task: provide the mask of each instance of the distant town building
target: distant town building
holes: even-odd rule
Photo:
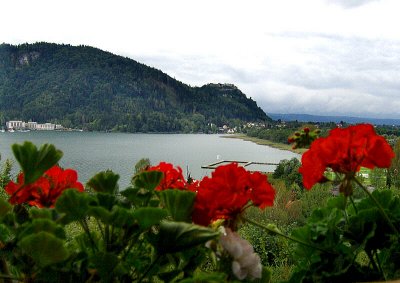
[[[22,130],[60,130],[64,129],[63,125],[50,123],[38,124],[40,123],[29,121],[31,122],[17,121],[9,121],[7,122],[6,123],[6,129],[10,131],[11,130],[15,130],[19,131]]]
[[[46,123],[42,124],[37,124],[37,128],[35,129],[40,130],[55,130],[55,124],[49,123]]]
[[[27,122],[25,125],[26,128],[30,130],[36,130],[37,128],[37,122]]]
[[[21,121],[8,121],[10,122],[6,122],[6,128],[8,129],[21,130],[25,128],[25,122]]]

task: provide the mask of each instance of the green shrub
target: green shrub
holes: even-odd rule
[[[286,186],[285,180],[273,179],[273,185],[276,190],[275,202],[273,206],[263,211],[251,208],[247,210],[246,217],[265,225],[272,223],[276,225],[283,234],[291,234],[292,230],[304,225],[314,209],[325,205],[328,199],[332,197],[331,185],[327,184],[317,185],[310,191],[299,190],[294,190]],[[246,224],[241,227],[240,231],[241,235],[253,245],[255,251],[259,254],[263,264],[269,267],[272,272],[272,282],[279,282],[288,280],[295,263],[292,257],[294,250],[293,243],[285,238],[267,232],[263,229],[250,224]]]
[[[0,175],[0,198],[6,199],[7,198],[6,194],[4,190],[5,186],[9,183],[12,178],[12,174],[11,174],[13,163],[10,159],[6,159],[2,165],[1,164]]]

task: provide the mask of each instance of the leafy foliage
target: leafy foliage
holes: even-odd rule
[[[132,181],[132,186],[119,193],[118,186],[119,176],[111,171],[100,172],[90,179],[86,185],[92,190],[88,193],[68,185],[75,182],[75,176],[61,173],[48,189],[48,197],[55,201],[55,205],[43,206],[31,204],[30,200],[12,205],[4,199],[0,198],[0,277],[8,279],[29,282],[156,282],[171,282],[204,280],[230,282],[236,274],[226,270],[227,266],[214,263],[214,272],[199,271],[199,267],[212,258],[221,257],[220,251],[205,247],[208,241],[210,246],[216,246],[221,233],[217,228],[196,225],[191,222],[196,193],[191,191],[174,189],[173,182],[163,190],[158,189],[171,172],[150,170],[137,174]],[[36,188],[40,189],[46,182],[41,179],[48,178],[49,172],[59,166],[54,166],[62,154],[53,146],[45,145],[39,149],[29,142],[22,145],[14,145],[14,153],[19,156],[18,161],[31,182],[27,184],[21,179],[19,190],[27,194],[37,194]],[[256,262],[259,273],[251,273],[262,282],[267,282],[270,275],[268,269],[263,269],[256,255],[252,253],[252,260]],[[53,190],[61,189],[62,194],[52,196]],[[79,228],[72,233],[68,230],[74,226]],[[243,257],[242,261],[243,269],[248,260]],[[224,255],[225,260],[231,260],[229,255]],[[6,186],[6,192],[10,194],[8,187],[12,181]],[[249,270],[255,269],[250,265]]]
[[[228,282],[256,278],[255,282],[269,282],[272,275],[268,268],[262,266],[259,253],[263,262],[292,272],[289,282],[356,282],[398,279],[400,275],[400,193],[386,189],[377,189],[372,192],[358,179],[357,173],[365,159],[343,158],[342,151],[349,155],[364,142],[377,141],[388,149],[385,139],[375,136],[356,139],[353,132],[351,142],[339,143],[336,135],[323,139],[341,147],[337,150],[321,152],[330,156],[335,162],[326,164],[339,177],[334,181],[347,189],[339,196],[331,196],[328,179],[318,179],[310,192],[301,191],[293,200],[293,190],[287,187],[285,192],[279,187],[277,197],[264,174],[247,172],[233,164],[218,167],[211,177],[188,183],[183,178],[179,167],[164,163],[141,172],[132,179],[132,186],[118,193],[118,175],[108,171],[97,174],[89,182],[92,192],[88,193],[62,186],[62,195],[48,196],[57,199],[55,206],[49,205],[41,209],[28,207],[29,201],[12,205],[0,198],[0,276],[5,279],[28,282],[58,282],[62,281],[91,282]],[[18,159],[25,172],[34,176],[58,160],[59,152],[48,147],[38,149],[30,144],[17,147],[17,154],[23,152],[24,157]],[[387,168],[393,154],[378,154],[382,147],[364,147],[358,153],[371,157],[378,169]],[[208,205],[211,200],[219,213],[203,226],[193,224],[196,214],[209,213]],[[304,168],[304,154],[302,175],[315,174],[311,159]],[[261,213],[253,209],[261,205],[260,198],[268,205],[274,204],[272,209]],[[40,187],[42,176],[32,183],[25,186],[21,180],[21,189]],[[66,228],[73,224],[81,226],[72,237]],[[286,179],[288,171],[283,165],[276,173]],[[236,205],[230,198],[243,199],[237,209],[225,214]],[[349,131],[365,130],[365,125],[358,127],[349,127]],[[241,225],[241,234],[250,239],[251,244],[236,232]],[[56,183],[62,183],[63,178],[70,179],[67,174],[58,178]],[[359,189],[364,192],[363,196],[351,193]],[[223,197],[217,197],[219,191],[224,191]],[[279,223],[285,223],[284,227],[277,228]],[[334,158],[339,151],[341,159]],[[285,184],[280,180],[274,180],[278,184]],[[200,194],[201,190],[206,190],[206,195]],[[49,186],[50,194],[54,188]]]
[[[0,197],[2,197],[4,192],[3,190],[6,185],[11,181],[12,177],[12,169],[13,163],[11,159],[6,159],[3,163],[2,161],[0,172]]]
[[[26,184],[32,183],[44,174],[43,173],[49,169],[58,162],[61,158],[63,154],[62,152],[56,149],[53,145],[45,144],[39,149],[34,145],[30,142],[26,142],[22,145],[14,144],[12,147],[13,152],[16,159],[20,165],[24,174],[24,180]]]
[[[110,171],[97,173],[87,184],[95,191],[90,194],[81,192],[75,189],[67,189],[57,200],[55,209],[43,208],[28,208],[20,204],[13,206],[1,199],[0,219],[1,231],[0,235],[2,259],[2,267],[11,264],[21,280],[28,281],[49,281],[45,279],[54,274],[54,279],[64,273],[63,281],[77,280],[81,282],[86,281],[139,281],[156,277],[160,270],[175,271],[168,276],[171,280],[180,275],[183,270],[194,272],[196,265],[189,264],[194,258],[179,257],[179,253],[189,253],[196,250],[206,242],[217,237],[220,233],[211,229],[182,222],[165,221],[170,217],[188,221],[195,193],[185,191],[177,195],[166,192],[163,193],[163,199],[169,210],[162,208],[160,199],[155,190],[163,176],[160,172],[143,172],[135,178],[131,189],[134,193],[143,190],[150,195],[147,202],[135,202],[136,198],[131,199],[132,193],[126,193],[126,198],[118,193],[118,180],[119,176]],[[26,175],[31,182],[46,169],[54,165],[62,155],[52,146],[45,145],[39,150],[29,142],[22,145],[14,145],[14,151]],[[71,240],[66,237],[66,224],[77,223],[83,229]],[[169,261],[171,257],[186,263],[171,269],[174,264]],[[182,201],[190,206],[176,208]],[[88,221],[96,223],[97,228],[93,229]]]
[[[289,160],[281,160],[274,171],[273,175],[272,176],[277,179],[281,179],[285,181],[286,187],[292,187],[293,185],[303,189],[304,188],[302,182],[302,177],[298,170],[299,169],[301,164],[298,158],[293,158]]]
[[[345,207],[345,197],[341,196],[330,200],[326,206],[315,210],[304,227],[295,230],[292,236],[310,244],[315,245],[324,250],[312,249],[302,245],[297,245],[294,260],[300,262],[296,266],[296,270],[292,277],[291,282],[303,282],[350,281],[355,282],[398,278],[400,270],[396,256],[399,246],[395,244],[398,240],[398,235],[392,231],[385,220],[370,198],[366,198],[352,206]],[[391,191],[385,190],[377,190],[372,195],[383,205],[393,224],[398,228],[400,223],[400,209],[398,197],[394,197]],[[366,265],[357,260],[365,253],[368,257],[370,262]]]
[[[388,186],[390,187],[392,186],[396,188],[400,188],[400,139],[398,139],[394,145],[393,148],[395,155],[394,159],[392,161],[391,167],[389,168],[387,176]]]
[[[270,224],[276,225],[282,233],[290,234],[292,230],[303,226],[313,210],[325,205],[326,201],[332,197],[329,186],[325,185],[318,185],[310,191],[296,191],[295,196],[292,186],[287,187],[284,177],[281,179],[277,179],[273,180],[273,185],[277,192],[277,195],[275,199],[274,206],[267,210],[263,211],[255,209],[248,209],[246,215],[249,218],[257,222],[265,225]],[[244,237],[250,241],[255,250],[260,256],[263,263],[275,270],[280,270],[286,268],[291,269],[296,262],[293,259],[293,244],[289,240],[271,233],[266,233],[265,230],[250,224],[246,224],[241,227],[240,232]],[[288,279],[290,274],[286,273],[276,277]]]
[[[251,137],[253,137],[267,140],[280,143],[287,144],[288,142],[288,137],[293,133],[293,129],[288,129],[282,128],[284,129],[278,128],[280,129],[259,128],[252,128],[248,130],[247,130],[246,134]]]

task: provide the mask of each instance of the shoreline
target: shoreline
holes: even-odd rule
[[[271,140],[266,140],[248,136],[244,134],[234,134],[232,135],[224,135],[220,137],[226,138],[241,139],[245,141],[249,141],[255,143],[259,145],[268,146],[278,149],[283,150],[290,151],[301,155],[303,153],[308,149],[293,149],[291,145],[287,144],[285,144],[269,141]]]

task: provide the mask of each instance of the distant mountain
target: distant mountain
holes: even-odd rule
[[[211,126],[227,124],[232,125],[252,121],[272,121],[259,106],[233,85],[223,84],[208,84],[202,87],[191,87],[170,77],[161,71],[137,62],[131,59],[115,55],[92,47],[63,45],[44,43],[16,45],[0,44],[0,122],[4,125],[6,120],[18,120],[60,123],[67,127],[81,127],[91,130],[111,130],[135,132],[173,132],[208,131]]]
[[[284,114],[268,113],[269,117],[275,120],[289,121],[310,122],[331,122],[338,123],[342,121],[348,123],[352,124],[363,123],[368,123],[376,125],[400,125],[400,119],[390,119],[368,118],[357,117],[341,116],[323,116],[303,114]]]

